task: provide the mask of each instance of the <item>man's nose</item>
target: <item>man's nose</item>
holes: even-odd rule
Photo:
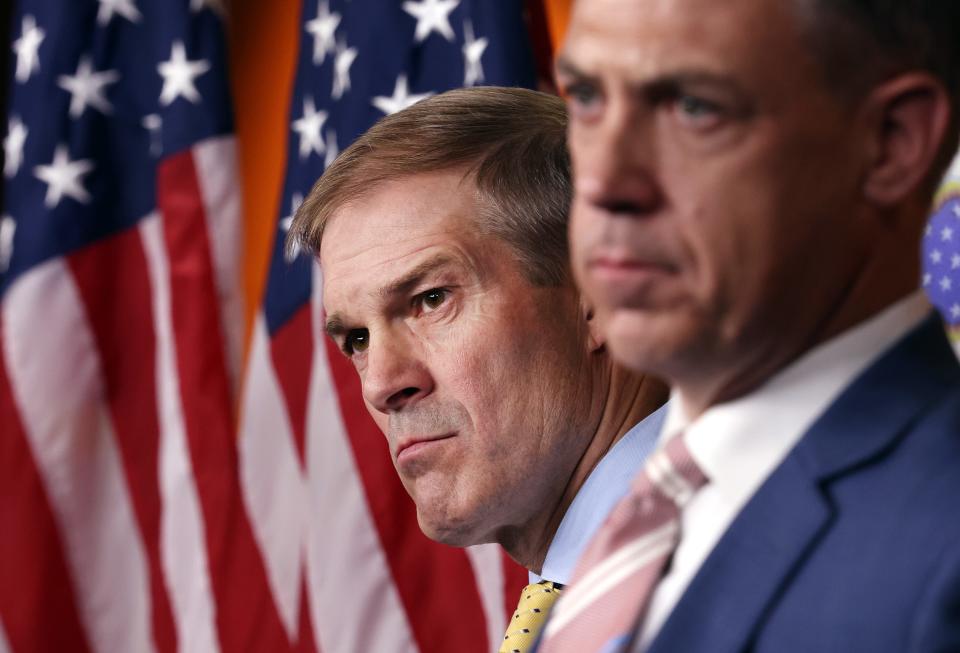
[[[375,340],[372,332],[367,355],[367,361],[362,380],[362,387],[364,398],[371,407],[384,414],[393,413],[413,404],[433,391],[433,380],[425,363],[418,354],[418,348],[412,343],[384,334]]]
[[[580,201],[608,213],[619,215],[641,217],[657,209],[664,201],[662,189],[658,181],[658,152],[657,135],[652,116],[627,106],[624,102],[612,104],[600,121],[587,132],[571,139],[571,150],[575,175],[575,189]]]

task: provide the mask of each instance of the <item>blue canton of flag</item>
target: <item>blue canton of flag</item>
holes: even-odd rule
[[[44,260],[61,255],[136,223],[156,208],[155,168],[163,155],[181,150],[200,140],[232,130],[225,67],[221,20],[209,7],[222,11],[218,0],[171,2],[116,0],[57,2],[50,0],[27,0],[20,2],[13,21],[13,83],[4,148],[5,202],[0,238],[0,272],[4,273],[0,293],[20,274]]]
[[[931,301],[939,310],[947,322],[954,327],[960,326],[960,197],[952,196],[942,203],[939,209],[931,218],[927,226],[923,242],[923,268],[922,285]]]

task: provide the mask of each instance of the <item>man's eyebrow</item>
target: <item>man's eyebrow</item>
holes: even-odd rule
[[[398,295],[406,294],[423,280],[426,276],[455,262],[454,258],[447,254],[438,254],[418,264],[401,277],[377,292],[382,298],[387,300]],[[335,312],[327,317],[324,329],[329,336],[335,338],[342,335],[351,330],[342,314]]]
[[[325,325],[325,331],[330,337],[334,338],[345,333],[348,329],[342,317],[339,313],[335,313],[327,318]]]
[[[725,75],[707,71],[695,69],[680,68],[672,71],[667,71],[653,78],[644,80],[637,80],[630,84],[635,90],[648,95],[659,95],[672,89],[678,89],[695,85],[711,86],[731,91],[740,91],[738,85]],[[561,53],[557,58],[555,66],[558,73],[573,78],[589,82],[598,83],[598,78],[583,71],[570,61]]]
[[[454,259],[448,254],[440,253],[422,262],[399,278],[383,288],[378,292],[383,299],[388,299],[394,296],[406,294],[421,282],[423,278],[436,271],[453,263]]]
[[[585,79],[593,79],[593,77],[582,71],[561,53],[556,60],[555,67],[557,72],[564,75],[576,78]]]

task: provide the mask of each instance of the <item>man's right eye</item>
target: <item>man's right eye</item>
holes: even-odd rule
[[[343,350],[346,355],[351,356],[357,353],[361,353],[365,351],[369,344],[369,333],[367,329],[353,329],[346,334],[343,345]]]
[[[583,118],[591,118],[599,107],[602,98],[600,92],[594,85],[580,81],[567,84],[561,84],[560,93],[566,102],[570,115]]]

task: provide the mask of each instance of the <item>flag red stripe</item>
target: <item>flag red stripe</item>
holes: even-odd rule
[[[540,91],[556,93],[553,70],[554,55],[550,29],[548,12],[552,10],[544,5],[550,0],[525,0],[527,24],[527,29],[530,40]]]
[[[82,249],[68,257],[67,261],[75,280],[101,361],[109,408],[124,469],[124,473],[147,557],[149,571],[153,637],[159,653],[171,653],[176,650],[177,634],[163,573],[160,548],[161,504],[158,473],[159,426],[156,401],[156,345],[150,283],[145,256],[138,230],[131,229]]]
[[[342,415],[365,490],[372,517],[377,527],[392,574],[416,640],[424,651],[450,651],[486,653],[489,649],[482,604],[470,563],[464,550],[436,543],[425,537],[419,529],[414,506],[398,478],[387,451],[383,436],[364,407],[356,371],[328,338],[323,338]]]
[[[169,261],[173,333],[187,435],[204,521],[213,590],[217,606],[218,635],[224,653],[257,650],[282,652],[291,648],[269,588],[264,563],[257,546],[241,497],[227,365],[202,199],[191,152],[186,152],[167,158],[158,168],[158,197]]]
[[[309,595],[306,582],[306,576],[301,576],[301,592],[300,611],[298,629],[298,639],[293,649],[294,653],[320,653],[315,641],[311,618],[311,613]]]
[[[307,399],[313,356],[313,340],[310,309],[311,305],[307,303],[293,315],[291,319],[273,334],[270,341],[271,347],[271,361],[281,388],[294,437],[294,441],[301,465],[305,467],[305,444]]]
[[[0,350],[0,485],[0,562],[0,617],[13,652],[50,653],[64,651],[87,653],[90,649],[87,635],[80,621],[73,584],[68,570],[62,541],[14,401],[3,355]]]

